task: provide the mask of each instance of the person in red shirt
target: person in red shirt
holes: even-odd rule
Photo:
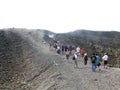
[[[85,52],[84,48],[83,47],[80,52],[83,57]]]

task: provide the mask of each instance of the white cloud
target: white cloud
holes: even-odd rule
[[[0,0],[0,28],[15,27],[26,28],[30,28],[47,29],[56,32],[67,32],[71,30],[82,29],[101,30],[120,30],[120,24],[119,26],[120,21],[120,17],[119,8],[120,8],[119,4],[119,0]]]

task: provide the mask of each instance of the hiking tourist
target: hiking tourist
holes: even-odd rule
[[[68,49],[69,49],[67,45],[63,46],[65,47],[65,51],[66,53]]]
[[[100,62],[100,55],[99,57],[98,53],[96,53],[96,67],[98,67],[99,71],[101,70],[100,67],[101,63]]]
[[[104,68],[107,69],[108,67],[108,53],[104,53],[106,54],[102,57],[104,60]]]
[[[70,56],[72,53],[72,45],[69,45]]]
[[[79,55],[80,53],[80,49],[79,45],[76,49],[77,54]]]
[[[96,68],[96,57],[94,52],[91,57],[92,67],[92,71],[95,72]]]
[[[69,49],[67,49],[66,54],[66,59],[69,60],[69,56],[70,52]]]
[[[74,60],[74,68],[80,68],[78,67],[77,56],[77,52],[75,52],[72,59]]]
[[[85,51],[83,47],[80,51],[80,52],[82,56],[83,57],[85,53]]]
[[[57,53],[60,54],[60,46],[58,44],[57,49]]]
[[[87,65],[88,58],[87,53],[85,53],[83,58],[84,62],[84,65]]]
[[[57,43],[55,41],[54,46],[55,52],[57,49]]]
[[[62,54],[64,54],[65,50],[65,46],[63,44],[61,48],[62,50]]]

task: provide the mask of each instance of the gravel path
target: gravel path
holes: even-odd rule
[[[79,69],[74,68],[73,66],[74,62],[70,59],[68,62],[65,58],[65,56],[61,56],[62,58],[63,63],[61,63],[57,65],[56,64],[57,73],[56,71],[53,75],[46,79],[46,81],[41,84],[36,90],[120,90],[120,69],[116,68],[114,68],[104,69],[102,65],[101,69],[102,69],[101,71],[97,70],[95,71],[97,72],[92,72],[91,69],[91,65],[90,60],[89,60],[87,65],[85,66],[84,67],[83,62],[81,56],[79,56],[78,61],[79,65]]]

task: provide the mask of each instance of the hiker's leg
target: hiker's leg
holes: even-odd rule
[[[100,69],[101,64],[99,62],[98,67],[99,71],[101,71],[101,67]]]
[[[94,72],[94,68],[93,67],[94,67],[92,62],[92,72],[93,70]]]
[[[86,65],[86,60],[84,60],[84,65]]]
[[[106,61],[104,61],[104,68],[106,68]]]
[[[85,60],[85,65],[87,65],[87,60]]]
[[[95,64],[93,62],[92,64],[92,71],[94,72],[96,68]]]
[[[107,61],[105,61],[104,64],[104,68],[107,69]]]
[[[67,56],[66,54],[66,58],[67,60]]]
[[[75,64],[78,69],[78,67],[77,60],[75,60]]]
[[[76,63],[74,59],[74,69],[76,67]]]

